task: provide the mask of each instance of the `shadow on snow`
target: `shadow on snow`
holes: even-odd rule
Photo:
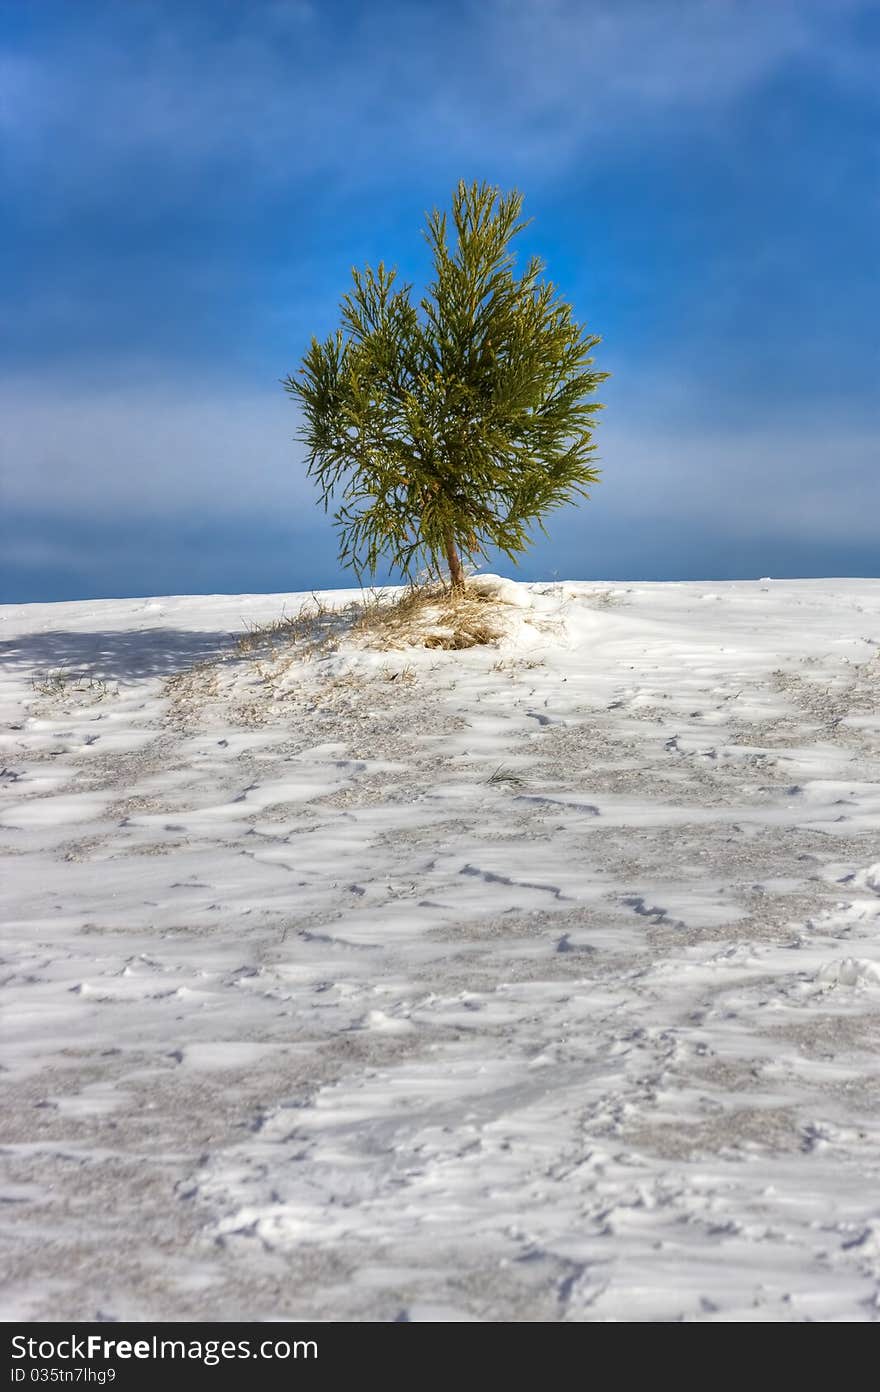
[[[93,631],[55,630],[23,635],[0,643],[0,666],[19,669],[34,677],[45,677],[60,670],[72,677],[81,676],[98,680],[121,681],[173,675],[198,663],[234,652],[241,633],[188,631],[171,628],[151,628],[138,631]]]

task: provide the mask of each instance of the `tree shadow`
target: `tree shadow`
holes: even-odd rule
[[[319,610],[313,615],[307,611],[301,621],[292,620],[290,629],[268,627],[264,635],[240,650],[239,644],[250,635],[245,631],[191,631],[166,627],[96,631],[54,630],[25,634],[0,642],[0,666],[26,672],[29,677],[43,678],[55,672],[107,681],[119,681],[171,676],[198,663],[228,656],[243,661],[260,649],[295,642],[304,648],[337,643],[351,627],[356,616],[349,610]]]
[[[121,681],[173,675],[197,663],[233,653],[241,635],[228,632],[190,631],[171,628],[150,628],[141,630],[93,631],[55,630],[26,634],[0,642],[0,665],[24,671],[30,676],[41,677],[60,670],[72,677],[81,676],[108,681]]]

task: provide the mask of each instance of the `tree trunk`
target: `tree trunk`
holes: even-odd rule
[[[465,575],[455,543],[454,535],[451,530],[446,533],[445,541],[446,557],[449,569],[450,579],[454,596],[464,594],[465,586]]]

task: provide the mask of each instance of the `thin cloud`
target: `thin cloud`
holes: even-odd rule
[[[107,389],[76,387],[71,391],[56,382],[51,389],[43,379],[20,379],[0,392],[0,493],[8,510],[65,512],[72,517],[138,514],[151,518],[186,515],[225,518],[242,513],[296,511],[315,500],[294,442],[297,415],[279,387],[261,392],[189,382],[185,386],[145,382]]]
[[[636,134],[647,120],[709,118],[788,63],[806,59],[849,83],[867,77],[869,61],[847,22],[860,10],[854,0],[780,0],[770,5],[753,0],[677,0],[673,5],[650,0],[487,0],[451,7],[424,3],[311,7],[274,1],[236,9],[237,23],[217,23],[228,7],[95,6],[64,34],[29,53],[6,57],[9,95],[2,119],[15,161],[52,163],[69,192],[84,181],[95,198],[94,180],[128,160],[162,160],[168,176],[215,165],[247,167],[251,178],[284,184],[310,173],[332,171],[347,182],[380,173],[386,156],[445,161],[463,157],[522,168],[558,167],[575,157],[585,140],[615,141]],[[55,155],[62,135],[63,162]]]
[[[246,391],[199,381],[173,386],[157,381],[71,389],[36,378],[19,380],[0,395],[0,490],[9,511],[66,513],[71,519],[139,515],[149,519],[197,517],[222,522],[240,515],[318,523],[320,513],[294,437],[298,415],[279,387]],[[870,540],[880,508],[880,479],[875,468],[875,434],[842,418],[723,432],[695,422],[698,385],[679,383],[675,395],[658,391],[639,401],[637,421],[625,402],[602,423],[597,437],[604,474],[586,514],[640,527],[657,521],[673,528],[707,524],[743,534],[770,526],[779,537]]]
[[[605,515],[630,520],[635,531],[649,522],[664,523],[672,536],[678,528],[692,529],[700,525],[738,535],[771,534],[780,539],[869,542],[874,538],[880,503],[880,479],[875,468],[876,434],[849,428],[844,420],[825,420],[821,428],[805,421],[798,427],[757,428],[728,433],[694,430],[685,416],[677,425],[633,431],[611,426],[603,436],[601,452],[606,464],[605,478],[595,491],[593,504]]]

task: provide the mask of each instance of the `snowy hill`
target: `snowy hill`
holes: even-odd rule
[[[78,1319],[877,1320],[880,1310],[880,580],[548,586],[507,589],[504,637],[490,648],[379,650],[355,639],[333,612],[318,616],[326,641],[313,649],[278,625],[237,643],[246,629],[295,613],[307,596],[203,597],[4,607],[0,612],[0,843],[4,851],[3,1111],[3,1318]],[[337,611],[352,595],[322,596]]]

